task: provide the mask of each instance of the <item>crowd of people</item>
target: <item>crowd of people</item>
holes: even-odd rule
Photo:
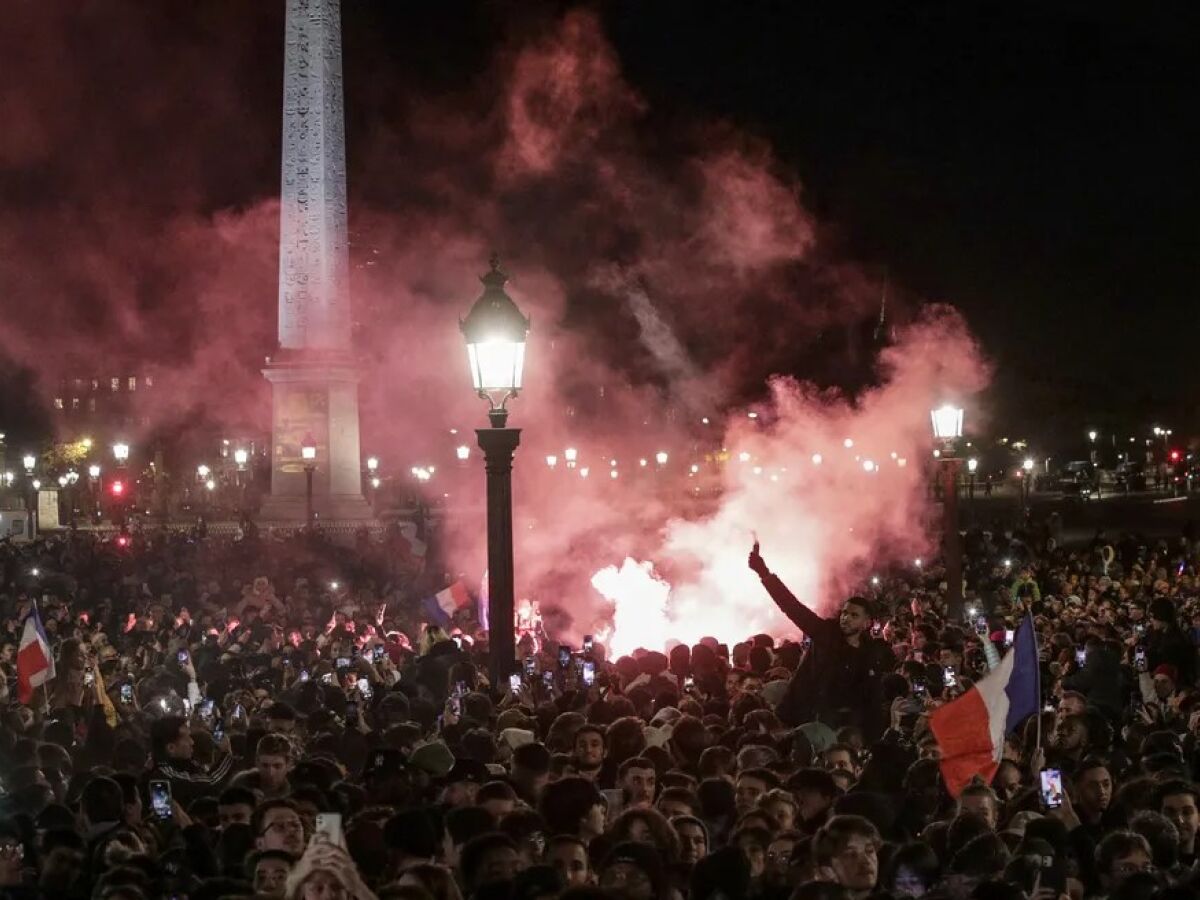
[[[526,635],[519,645],[520,671],[503,684],[487,683],[485,637],[469,622],[435,626],[391,583],[370,546],[314,552],[310,537],[225,539],[153,532],[119,540],[80,532],[0,548],[0,701],[0,896],[111,900],[248,897],[354,900],[838,900],[874,897],[1179,899],[1200,896],[1196,657],[1200,636],[1200,554],[1189,540],[1155,543],[1125,535],[1069,550],[1034,532],[966,534],[966,611],[949,618],[942,574],[936,567],[879,572],[831,618],[820,617],[769,570],[787,548],[750,551],[764,593],[797,627],[788,635],[749,635],[733,645],[711,638],[609,660],[601,643],[558,644],[552,635]],[[1038,632],[1043,710],[1008,733],[995,771],[950,796],[929,714],[971,688],[1001,659],[1017,625],[1030,615]],[[54,677],[30,691],[18,679],[18,651],[34,608],[54,655]]]

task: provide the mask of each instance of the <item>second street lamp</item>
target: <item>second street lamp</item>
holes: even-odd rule
[[[480,278],[485,288],[460,325],[466,344],[473,387],[478,395],[489,402],[490,428],[477,429],[477,439],[484,454],[486,471],[489,602],[488,620],[491,685],[498,690],[515,668],[513,536],[511,472],[514,452],[519,443],[520,430],[507,428],[507,401],[521,390],[529,322],[503,289],[508,277],[501,271],[498,258],[492,255],[489,272]]]
[[[946,404],[930,413],[935,441],[940,442],[939,470],[942,480],[943,508],[943,540],[947,587],[947,620],[956,621],[962,617],[963,597],[962,572],[962,552],[958,521],[958,500],[957,489],[958,471],[962,461],[956,454],[956,445],[962,434],[964,412],[961,407]]]
[[[314,514],[313,509],[313,476],[316,468],[317,446],[314,436],[309,431],[303,439],[301,446],[301,456],[306,476],[306,512],[305,516],[306,528],[312,528]]]

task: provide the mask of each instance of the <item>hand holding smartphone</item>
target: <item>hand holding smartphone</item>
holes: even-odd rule
[[[151,809],[155,818],[164,821],[170,820],[173,815],[170,782],[163,780],[150,781],[149,787],[150,791]]]
[[[1061,771],[1055,768],[1044,768],[1039,772],[1040,788],[1040,797],[1043,808],[1047,810],[1059,809],[1063,804],[1063,791]]]

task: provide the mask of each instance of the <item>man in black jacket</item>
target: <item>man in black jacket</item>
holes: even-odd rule
[[[895,668],[895,657],[887,643],[870,635],[872,620],[866,599],[859,597],[848,598],[837,619],[824,619],[798,601],[778,577],[771,573],[759,553],[759,546],[756,542],[747,561],[778,607],[809,639],[810,645],[775,712],[786,725],[795,726],[813,721],[821,721],[831,725],[854,724],[862,728],[868,741],[876,739],[887,727],[887,714],[880,689],[881,677]]]

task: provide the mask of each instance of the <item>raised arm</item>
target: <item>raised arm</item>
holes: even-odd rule
[[[759,544],[756,540],[749,556],[748,565],[759,577],[768,593],[779,609],[807,636],[818,640],[824,632],[824,620],[798,600],[780,579],[769,570],[759,551]]]

